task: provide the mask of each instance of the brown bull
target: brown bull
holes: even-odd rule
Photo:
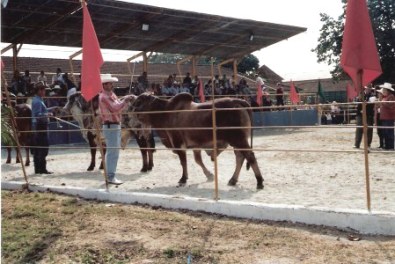
[[[168,100],[159,98],[148,94],[143,94],[138,97],[133,105],[135,112],[164,111],[170,111],[179,110],[179,112],[174,113],[154,113],[138,114],[137,116],[140,121],[156,130],[161,139],[162,143],[168,148],[176,148],[172,151],[178,155],[183,169],[183,174],[178,184],[185,185],[188,179],[186,151],[181,148],[213,148],[213,134],[211,129],[204,129],[202,128],[212,127],[212,108],[213,102],[199,103],[194,103],[191,95],[187,93],[182,93]],[[252,168],[255,174],[258,189],[263,189],[263,179],[251,146],[248,141],[249,136],[251,135],[252,113],[250,109],[245,109],[251,106],[246,101],[239,99],[223,98],[215,100],[215,107],[218,109],[216,113],[217,139],[218,155],[229,145],[233,147],[236,158],[236,167],[233,175],[228,184],[233,186],[237,183],[241,168],[245,159]],[[204,173],[208,179],[212,180],[212,175],[203,164],[200,150],[194,150],[194,157],[197,164],[202,167]],[[206,151],[213,161],[214,158],[212,151]],[[205,110],[209,111],[181,111],[184,110]],[[238,110],[220,110],[225,108],[230,108]],[[231,127],[235,129],[220,129],[226,127]]]

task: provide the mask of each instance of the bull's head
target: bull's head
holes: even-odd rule
[[[160,100],[158,98],[152,95],[147,93],[143,93],[136,98],[133,104],[129,107],[129,111],[132,111],[136,113],[143,112],[148,112],[153,110],[153,105],[156,100]],[[145,123],[149,123],[149,114],[145,114],[141,113],[143,114],[137,114],[136,116],[139,121]]]

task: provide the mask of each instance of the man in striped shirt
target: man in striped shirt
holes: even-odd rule
[[[105,164],[108,183],[119,185],[123,183],[123,182],[116,178],[115,174],[121,145],[121,112],[133,96],[132,94],[124,97],[120,101],[113,91],[113,82],[117,82],[118,78],[110,76],[112,74],[102,74],[101,78],[103,89],[99,96],[99,106],[102,123],[103,134],[105,138],[106,146]]]

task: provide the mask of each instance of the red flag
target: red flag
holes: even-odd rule
[[[85,3],[83,3],[83,30],[82,51],[83,49],[81,72],[81,90],[82,94],[87,101],[91,100],[92,98],[102,90],[102,85],[100,75],[100,69],[103,63],[103,60],[101,52],[100,47],[96,34],[89,12]]]
[[[354,98],[357,97],[358,94],[353,85],[348,83],[347,86],[347,97],[348,101],[353,101]]]
[[[262,106],[262,96],[263,96],[262,92],[262,88],[260,84],[260,83],[257,82],[257,88],[256,88],[257,90],[256,101],[259,106]]]
[[[346,18],[343,38],[341,60],[341,65],[346,73],[350,76],[353,81],[354,85],[358,84],[357,75],[358,70],[362,70],[362,84],[358,85],[361,87],[356,87],[358,92],[364,86],[376,79],[382,72],[379,57],[373,32],[370,18],[366,4],[366,0],[348,0],[346,14]]]
[[[200,102],[203,103],[205,102],[205,98],[203,84],[201,80],[199,80],[199,92]]]
[[[297,92],[293,82],[291,80],[290,85],[290,100],[292,104],[296,104],[300,102],[299,94]]]

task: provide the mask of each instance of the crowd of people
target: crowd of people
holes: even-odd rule
[[[386,150],[394,150],[394,137],[395,103],[386,103],[391,101],[395,102],[395,90],[390,83],[384,83],[384,84],[374,87],[370,85],[364,87],[363,98],[364,102],[366,102],[366,122],[368,127],[367,130],[367,139],[368,147],[371,147],[373,136],[373,125],[382,126],[385,128],[379,127],[377,129],[377,134],[379,138],[379,148]],[[363,136],[363,127],[357,127],[356,132],[354,148],[360,148]],[[363,109],[362,104],[358,104],[356,116],[356,126],[363,126]],[[358,97],[355,101],[362,102]]]
[[[57,68],[56,72],[49,81],[44,71],[41,71],[37,78],[35,82],[30,75],[30,71],[26,69],[23,75],[18,71],[20,70],[15,70],[9,86],[8,87],[9,91],[15,95],[25,99],[18,99],[18,102],[25,102],[27,97],[32,97],[34,94],[34,83],[42,83],[45,88],[45,93],[44,95],[46,104],[50,107],[55,106],[63,106],[66,102],[66,97],[70,90],[80,90],[80,84],[77,85],[73,83],[73,81],[69,79],[68,73],[63,73],[61,69]]]

